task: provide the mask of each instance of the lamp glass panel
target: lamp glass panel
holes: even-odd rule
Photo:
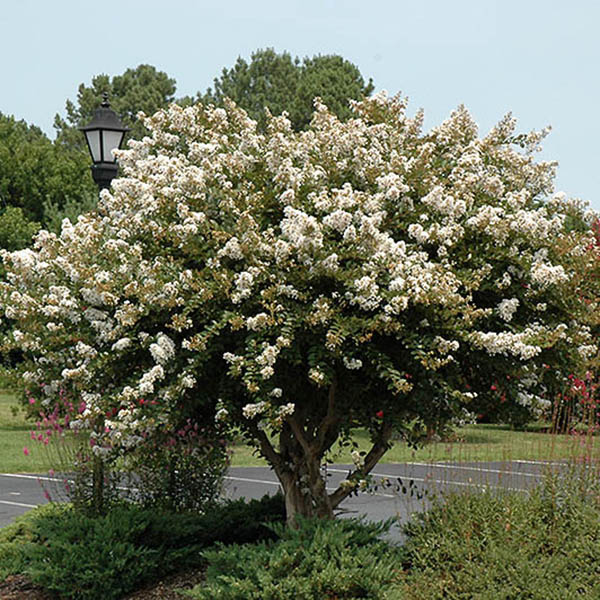
[[[100,162],[102,158],[101,156],[100,143],[100,130],[89,130],[85,132],[86,137],[92,157],[94,163]]]
[[[123,132],[117,131],[104,130],[102,133],[103,137],[103,148],[104,152],[103,161],[106,162],[115,162],[115,158],[112,153],[113,150],[118,149],[121,142],[123,136]]]

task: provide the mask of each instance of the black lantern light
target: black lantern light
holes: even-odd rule
[[[118,169],[116,159],[113,155],[113,150],[119,150],[125,135],[130,130],[123,126],[117,115],[110,107],[108,99],[108,93],[104,92],[102,105],[97,109],[91,122],[86,126],[79,128],[85,135],[93,163],[91,168],[93,178],[100,190],[109,188],[112,180],[117,175]]]

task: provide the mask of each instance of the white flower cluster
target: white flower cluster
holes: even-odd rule
[[[354,465],[357,469],[361,469],[364,465],[364,456],[357,450],[353,450],[351,453],[351,458]]]
[[[160,365],[166,365],[175,355],[175,344],[167,335],[161,332],[157,335],[157,339],[156,343],[152,343],[149,348],[151,354],[155,362]]]
[[[243,271],[237,274],[236,275],[234,281],[235,289],[231,296],[233,304],[238,304],[251,295],[256,276],[258,275],[259,271],[256,267],[250,267],[247,271]]]
[[[261,353],[256,358],[256,362],[261,368],[260,373],[263,379],[268,379],[273,375],[275,362],[280,351],[279,347],[267,344],[265,344]]]
[[[113,344],[111,348],[112,351],[119,352],[131,346],[132,340],[128,337],[123,337]]]
[[[542,287],[547,287],[547,286],[567,281],[569,278],[562,265],[551,265],[547,263],[539,262],[535,262],[531,268],[531,275],[532,281]]]
[[[363,364],[362,360],[355,358],[349,358],[345,356],[343,358],[343,363],[347,370],[356,370],[360,369],[363,365]]]
[[[257,331],[261,329],[267,325],[268,321],[268,316],[265,312],[261,312],[252,317],[248,317],[246,321],[246,326],[248,330],[253,331]]]
[[[237,238],[233,237],[226,243],[222,250],[219,251],[218,256],[221,257],[225,256],[234,260],[242,260],[244,257],[241,247]]]
[[[246,404],[242,409],[243,416],[247,419],[253,419],[262,414],[268,409],[268,405],[264,400],[259,402]]]
[[[284,405],[279,407],[277,412],[279,417],[283,418],[287,416],[289,416],[293,414],[295,410],[295,404],[293,403],[288,403]]]
[[[578,352],[583,359],[588,359],[594,356],[598,351],[598,346],[595,344],[586,344],[578,347]]]
[[[447,354],[458,351],[460,344],[458,340],[448,340],[440,336],[436,336],[434,339],[434,343],[437,349],[440,354]]]
[[[523,360],[531,359],[541,353],[542,347],[527,342],[532,336],[533,331],[526,331],[521,333],[503,332],[484,332],[476,331],[471,334],[470,338],[472,343],[477,347],[486,350],[490,355],[501,354],[506,356],[510,355],[515,356]]]
[[[525,391],[518,391],[516,399],[518,404],[528,409],[533,419],[538,419],[551,408],[552,404],[549,400]]]
[[[157,365],[153,367],[142,376],[139,382],[138,387],[139,393],[142,395],[146,395],[154,393],[155,388],[154,386],[156,382],[162,380],[165,374],[163,369],[161,365]]]
[[[520,303],[520,301],[516,298],[512,298],[510,299],[504,299],[497,305],[496,310],[499,315],[504,321],[509,322],[511,321]]]

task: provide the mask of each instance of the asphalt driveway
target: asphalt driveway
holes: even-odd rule
[[[376,482],[387,480],[387,487],[381,486],[374,493],[362,493],[344,500],[339,511],[345,515],[364,515],[371,520],[379,520],[396,516],[403,522],[415,511],[427,509],[432,495],[451,490],[480,490],[486,488],[525,491],[537,484],[547,469],[560,467],[562,463],[555,463],[532,461],[512,461],[508,462],[434,463],[379,464],[372,474]],[[45,488],[51,493],[61,479],[44,476],[25,474],[0,474],[0,527],[9,524],[19,515],[48,501],[44,493]],[[233,498],[259,498],[268,493],[275,493],[280,487],[274,473],[268,467],[236,467],[229,469],[226,479],[225,496]],[[334,489],[349,471],[350,465],[332,465],[327,469],[328,487]]]

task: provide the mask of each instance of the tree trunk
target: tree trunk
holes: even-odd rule
[[[92,485],[92,509],[95,515],[99,515],[103,514],[104,508],[104,492],[105,484],[104,479],[105,473],[104,464],[101,458],[95,455],[93,458]]]
[[[353,484],[366,477],[387,450],[392,431],[391,424],[382,423],[377,437],[371,449],[364,459],[364,464],[349,475],[349,485],[340,485],[333,493],[328,493],[325,476],[321,473],[321,463],[325,454],[339,437],[341,417],[336,413],[336,385],[334,380],[329,390],[326,416],[295,413],[284,420],[279,435],[279,449],[275,449],[264,431],[251,423],[251,432],[257,441],[262,453],[272,466],[283,488],[286,510],[287,524],[294,527],[297,523],[297,517],[316,517],[330,519],[334,517],[333,510],[356,489]]]
[[[306,517],[333,518],[333,508],[328,495],[325,481],[321,473],[320,455],[318,453],[308,452],[298,444],[296,440],[291,436],[282,435],[280,439],[281,450],[286,460],[275,466],[275,471],[283,488],[286,510],[287,523],[291,526],[296,525],[296,516]]]

